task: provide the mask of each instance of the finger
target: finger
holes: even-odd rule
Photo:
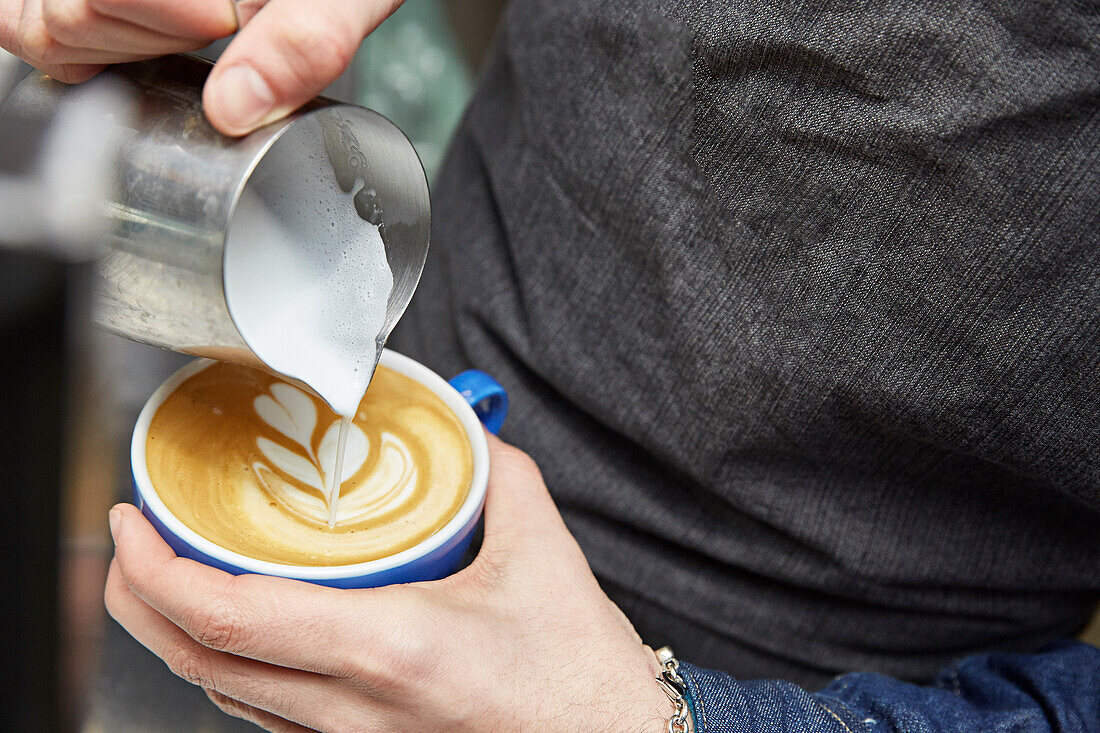
[[[237,19],[232,0],[88,0],[89,7],[99,14],[141,26],[167,35],[179,37],[216,39],[232,35],[237,29]]]
[[[359,649],[347,640],[380,638],[402,620],[393,616],[398,606],[388,600],[395,592],[385,588],[369,591],[376,600],[367,607],[363,592],[343,591],[298,581],[258,575],[235,576],[175,555],[136,508],[122,503],[111,510],[118,523],[115,529],[116,559],[123,578],[134,593],[201,644],[209,648],[275,664],[325,674],[341,675],[358,661]]]
[[[229,135],[241,135],[284,116],[315,96],[349,66],[362,39],[398,7],[398,0],[270,0],[237,35],[222,55],[206,83],[203,100],[207,116],[214,127]]]
[[[61,64],[54,66],[46,65],[39,67],[39,71],[62,83],[71,84],[81,83],[90,79],[106,67],[100,64]]]
[[[218,708],[232,716],[246,720],[274,733],[300,733],[313,730],[250,706],[211,690],[205,690],[208,697]],[[387,722],[381,719],[368,721],[363,714],[357,714],[352,725],[347,724],[334,730],[353,730],[363,733],[392,733],[396,730],[409,730],[407,721],[404,728],[395,728],[396,723]]]
[[[340,705],[334,680],[316,674],[277,666],[212,650],[202,646],[131,592],[122,576],[116,561],[111,563],[105,591],[105,604],[111,616],[140,643],[163,660],[173,673],[192,684],[216,691],[248,705],[300,723],[331,731],[339,722],[335,714]]]
[[[316,729],[308,728],[265,711],[246,704],[210,689],[205,689],[207,696],[220,710],[233,717],[245,720],[273,733],[316,733]]]
[[[537,465],[529,455],[486,432],[489,448],[490,466],[485,511],[485,544],[492,545],[499,543],[513,544],[536,535],[557,535],[569,533],[547,488]]]
[[[50,32],[45,23],[43,0],[24,0],[18,31],[19,55],[37,68],[56,70],[60,67],[72,65],[99,65],[140,60],[156,54],[122,52],[106,50],[74,48],[56,39]]]
[[[209,44],[214,38],[202,37],[179,37],[163,33],[97,13],[85,0],[44,0],[42,20],[47,33],[56,41],[71,48],[90,49],[113,52],[117,54],[138,54],[150,57],[185,51],[196,50]]]
[[[268,0],[238,0],[235,5],[238,24],[242,28],[267,4]]]
[[[490,465],[484,513],[484,538],[477,556],[471,565],[441,582],[452,587],[451,592],[468,592],[477,597],[494,588],[509,588],[511,594],[522,577],[537,583],[546,583],[547,572],[568,575],[588,566],[582,551],[563,521],[534,461],[524,452],[487,433]],[[538,568],[536,573],[526,572]]]
[[[0,0],[0,48],[3,48],[17,56],[22,56],[18,39],[18,29],[22,12],[23,0]]]

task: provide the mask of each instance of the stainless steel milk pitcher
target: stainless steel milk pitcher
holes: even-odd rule
[[[390,328],[408,302],[422,269],[429,236],[429,203],[426,176],[411,143],[393,124],[374,111],[317,98],[290,116],[239,139],[223,136],[208,123],[201,108],[201,91],[211,65],[189,55],[113,66],[101,76],[130,92],[132,104],[125,113],[103,115],[103,133],[118,137],[116,151],[102,186],[99,281],[95,313],[96,323],[132,339],[186,353],[266,367],[235,322],[226,298],[223,267],[227,238],[241,196],[258,167],[273,156],[296,156],[282,171],[299,166],[324,166],[346,195],[335,200],[328,191],[286,181],[285,191],[311,206],[353,206],[365,225],[377,225],[395,281],[391,299]],[[0,109],[0,140],[6,120],[51,119],[82,91],[34,72],[16,87]],[[293,138],[321,136],[326,160],[301,156]]]

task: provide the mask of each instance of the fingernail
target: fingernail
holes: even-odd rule
[[[221,112],[226,121],[234,127],[243,129],[252,127],[271,111],[275,103],[275,97],[269,86],[258,72],[249,65],[240,64],[227,68],[217,79],[215,91],[220,102]]]
[[[112,508],[109,513],[109,526],[113,541],[117,544],[117,534],[122,512],[116,508]]]

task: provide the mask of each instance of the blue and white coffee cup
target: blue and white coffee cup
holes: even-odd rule
[[[469,547],[484,506],[489,470],[488,444],[481,425],[496,434],[507,414],[508,402],[505,390],[490,375],[474,370],[461,373],[449,382],[414,360],[387,349],[383,353],[380,364],[415,380],[435,393],[455,414],[467,435],[473,455],[472,479],[466,499],[452,519],[439,531],[412,547],[388,557],[349,565],[307,567],[269,562],[248,557],[223,547],[203,537],[188,527],[166,507],[149,478],[146,462],[146,445],[149,427],[155,413],[168,396],[187,379],[215,362],[205,359],[196,360],[169,377],[146,402],[136,423],[131,444],[131,456],[134,502],[176,554],[234,574],[263,574],[301,580],[338,588],[362,588],[439,579],[455,572]]]

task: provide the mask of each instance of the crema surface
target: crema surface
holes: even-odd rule
[[[344,462],[336,528],[328,528],[325,489],[335,461],[339,419],[322,400],[267,373],[219,362],[186,379],[160,406],[152,419],[145,450],[150,481],[170,511],[195,532],[223,547],[256,559],[292,565],[341,565],[376,559],[400,552],[431,536],[451,519],[466,498],[472,476],[472,452],[463,428],[455,415],[431,390],[392,370],[379,366],[351,426]]]

